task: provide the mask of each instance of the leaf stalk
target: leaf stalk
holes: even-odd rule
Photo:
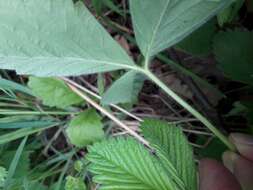
[[[145,67],[142,71],[146,76],[158,86],[168,95],[172,98],[179,104],[194,116],[200,121],[215,135],[232,151],[236,151],[236,149],[234,145],[229,141],[227,137],[223,134],[208,120],[198,111],[189,104],[174,92],[166,85],[156,76],[148,69],[146,68]]]

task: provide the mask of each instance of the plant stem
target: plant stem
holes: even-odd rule
[[[99,100],[103,99],[102,98],[102,97],[88,89],[67,78],[63,77],[59,78],[70,84],[81,90],[90,95],[94,97]],[[138,117],[131,113],[119,106],[114,104],[110,104],[110,106],[111,106],[119,111],[136,120],[141,122],[142,120],[142,119]]]
[[[158,78],[151,72],[147,69],[143,69],[143,73],[151,80],[163,90],[172,98],[183,107],[188,111],[200,121],[211,131],[232,151],[236,151],[236,149],[234,145],[230,142],[229,142],[228,138],[221,133],[217,128],[200,113],[184,100],[174,92],[168,87]]]
[[[132,129],[130,128],[121,121],[111,113],[107,111],[107,110],[102,107],[88,96],[83,93],[83,92],[79,90],[71,84],[67,83],[67,84],[73,92],[74,92],[82,98],[96,109],[113,121],[120,127],[127,131],[127,132],[141,142],[148,147],[150,147],[149,142],[146,140],[136,132]]]

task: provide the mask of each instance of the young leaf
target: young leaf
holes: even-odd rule
[[[233,0],[222,0],[218,1],[210,0],[203,1],[203,0],[148,0],[143,1],[137,0],[130,0],[130,9],[132,17],[137,42],[143,54],[147,59],[153,56],[159,52],[173,45],[181,40],[192,32],[229,4],[233,2]]]
[[[144,136],[154,147],[158,151],[163,153],[176,169],[180,179],[182,180],[187,190],[197,190],[197,184],[196,169],[193,157],[193,151],[183,133],[182,130],[175,126],[171,126],[164,122],[157,120],[145,120],[141,126],[142,132]]]
[[[248,84],[253,85],[253,32],[236,30],[234,31],[221,32],[216,35],[213,43],[214,51],[215,55],[220,67],[226,75],[232,79]]]
[[[136,101],[140,90],[142,88],[145,77],[141,74],[137,72],[134,71],[130,71],[125,74],[119,79],[112,84],[112,85],[106,92],[103,96],[102,100],[102,104],[106,105],[110,104],[125,103],[130,103]]]
[[[72,0],[29,0],[25,1],[21,0],[14,0],[10,1],[0,0],[0,16],[1,20],[0,31],[0,68],[16,70],[20,74],[31,74],[37,76],[63,76],[87,74],[109,71],[120,69],[135,69],[136,67],[131,59],[127,54],[110,36],[85,7],[81,1],[74,5]]]
[[[48,78],[30,77],[29,80],[28,86],[31,88],[34,95],[42,99],[44,105],[50,106],[52,107],[65,108],[75,104],[81,103],[83,100],[76,94],[62,81],[58,79],[52,78]]]
[[[4,168],[0,166],[0,188],[3,188],[6,178],[8,173],[5,168]]]
[[[93,181],[101,185],[100,189],[115,190],[113,189],[122,190],[128,189],[131,190],[135,190],[139,189],[144,190],[178,190],[177,185],[173,182],[172,177],[174,176],[168,176],[166,172],[155,157],[150,154],[143,146],[133,139],[131,138],[126,139],[122,138],[112,139],[105,141],[101,143],[97,143],[89,148],[89,152],[87,158],[91,163],[89,170],[95,175]]]
[[[68,176],[66,179],[65,190],[86,190],[86,187],[82,179],[73,177],[72,176]]]
[[[97,114],[95,110],[91,109],[84,112],[80,114],[73,119],[71,121],[68,128],[67,129],[67,134],[69,138],[71,143],[78,147],[83,147],[87,145],[100,140],[104,137],[103,126],[101,122],[101,117]]]

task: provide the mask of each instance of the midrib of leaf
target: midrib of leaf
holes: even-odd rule
[[[156,35],[157,32],[162,21],[168,7],[170,2],[170,0],[167,0],[166,6],[164,8],[160,17],[159,18],[157,25],[156,25],[154,30],[152,34],[153,34],[151,40],[150,45],[148,47],[145,57],[146,61],[145,59],[145,66],[147,67],[149,63],[149,59],[150,51],[153,45]]]
[[[82,3],[73,4],[72,0],[56,0],[58,1],[49,0],[45,1],[45,4],[39,3],[40,8],[36,8],[36,4],[31,1],[26,1],[14,0],[11,4],[2,2],[3,7],[6,6],[6,9],[0,9],[0,14],[6,17],[0,25],[3,29],[3,37],[2,41],[8,45],[3,47],[0,56],[0,68],[15,70],[20,74],[31,74],[41,76],[61,76],[87,74],[91,74],[96,72],[96,68],[98,68],[97,72],[103,72],[123,69],[138,70],[138,68],[131,59],[115,41],[94,18],[89,11]],[[92,37],[96,43],[92,46],[92,40],[84,40],[86,34],[92,34]],[[108,51],[108,48],[112,48],[116,51],[115,56]],[[58,64],[61,72],[60,74],[57,68]],[[65,66],[65,70],[61,69],[61,65]],[[97,41],[95,36],[96,32],[98,36]],[[13,11],[5,11],[9,8]],[[37,13],[32,9],[38,9]],[[8,48],[12,50],[7,53]],[[12,18],[11,15],[18,15]],[[101,54],[96,55],[100,50]],[[89,29],[85,30],[88,25]],[[79,66],[80,72],[77,71]],[[11,19],[9,23],[8,17]],[[50,25],[53,29],[49,29]],[[95,48],[93,52],[91,48]],[[57,27],[59,23],[59,30]],[[87,47],[90,49],[86,51]],[[41,13],[42,17],[38,14]]]
[[[108,162],[117,166],[120,168],[121,168],[121,170],[125,172],[126,174],[127,172],[127,175],[135,177],[137,179],[148,188],[150,187],[150,184],[146,184],[146,182],[141,179],[140,179],[138,175],[134,175],[133,173],[129,173],[129,171],[128,171],[123,167],[122,167],[116,163],[111,160],[110,160],[102,155],[100,156],[104,157],[104,160],[105,158]]]
[[[131,177],[136,177],[134,178],[138,179],[139,182],[142,182],[138,184],[142,184],[146,186],[146,188],[151,190],[152,187],[152,190],[153,190],[154,186],[153,188],[152,185],[146,183],[146,181],[144,181],[141,179],[140,179],[138,175],[134,175],[134,174],[130,172],[126,169],[123,167],[121,167],[118,163],[112,162],[114,161],[107,158],[107,157],[102,154],[102,155],[97,152],[97,154],[98,154],[105,160],[106,160],[111,164],[116,165],[119,169],[120,167],[122,171],[126,173],[127,173],[127,175]],[[172,184],[169,188],[173,189]],[[143,167],[147,167],[146,166],[142,164]],[[158,175],[160,175],[159,173]]]
[[[60,63],[65,62],[63,61],[69,59],[67,65],[66,63],[63,71],[67,70],[66,69],[66,66],[71,67],[75,67],[76,64],[80,66],[80,61],[84,63],[82,64],[89,63],[94,63],[94,66],[89,66],[91,67],[86,66],[86,70],[89,71],[90,74],[94,73],[93,71],[98,68],[103,68],[110,65],[114,67],[113,71],[114,70],[125,69],[130,70],[134,70],[138,72],[142,72],[142,69],[137,66],[133,65],[133,66],[126,64],[122,63],[105,61],[84,59],[73,57],[7,57],[10,59],[18,58],[21,59],[29,59],[26,71],[23,70],[25,69],[16,69],[17,73],[26,74],[34,74],[34,72],[32,73],[29,68],[37,68],[37,74],[35,75],[42,76],[55,76],[55,69],[51,70],[51,72],[48,71],[46,74],[41,75],[38,71],[42,69],[46,66],[48,66],[48,64],[44,65],[40,65],[36,66],[34,63],[36,59],[40,59],[40,61],[45,62],[43,61],[47,60],[47,62],[54,62],[55,65],[61,65]],[[3,63],[2,67],[6,69],[15,69],[15,62],[11,64],[7,64]],[[65,76],[69,75],[67,74],[61,74]],[[59,68],[58,71],[62,70],[63,69]],[[81,73],[76,73],[79,74]]]
[[[25,57],[21,56],[8,56],[7,59],[10,58],[20,58],[24,59],[23,58],[32,60],[33,59],[60,59],[58,60],[63,59],[67,59],[75,61],[81,61],[93,63],[99,63],[107,65],[111,65],[117,67],[121,67],[126,69],[137,70],[135,71],[140,71],[140,70],[137,66],[133,66],[122,63],[117,62],[113,62],[97,60],[92,59],[88,60],[90,59],[86,59],[75,57],[58,57],[54,56],[50,57],[43,56],[29,57],[23,56]],[[0,57],[1,59],[1,55]]]

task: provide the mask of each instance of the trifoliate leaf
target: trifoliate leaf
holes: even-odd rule
[[[102,104],[106,105],[110,104],[127,103],[131,103],[136,101],[138,97],[138,95],[143,85],[143,84],[145,77],[141,74],[137,72],[133,71],[129,71],[120,78],[114,82],[110,88],[109,88],[103,96],[102,100]]]
[[[104,136],[103,128],[103,124],[101,122],[101,117],[97,114],[95,110],[91,109],[84,112],[72,119],[67,130],[67,134],[72,144],[78,147],[83,147],[94,142],[101,140]]]
[[[7,172],[6,169],[0,166],[0,188],[4,187],[5,180],[7,176]]]
[[[76,94],[62,81],[58,79],[52,78],[29,77],[29,82],[28,84],[34,94],[38,97],[42,99],[44,105],[50,106],[52,107],[65,108],[82,102],[83,100]]]
[[[214,39],[213,47],[215,55],[220,67],[227,76],[234,80],[242,82],[248,84],[253,85],[253,32],[247,31],[242,31],[237,30],[233,31],[222,32],[218,33]]]
[[[86,190],[86,187],[83,180],[79,178],[76,178],[71,176],[67,176],[66,180],[65,189],[66,190]]]
[[[143,54],[147,59],[153,56],[163,50],[175,44],[191,33],[203,24],[208,21],[211,17],[215,15],[221,10],[231,4],[234,0],[219,0],[221,1],[208,0],[202,1],[204,0],[130,0],[130,9],[132,17],[134,29],[137,42]]]
[[[74,169],[78,172],[81,172],[84,168],[85,160],[79,160],[75,161],[74,165]]]
[[[156,157],[149,152],[143,145],[139,143],[135,140],[131,138],[123,139],[125,138],[120,138],[116,139],[112,139],[99,143],[94,144],[93,146],[89,147],[89,152],[86,158],[91,162],[89,169],[95,176],[93,177],[93,181],[101,185],[99,189],[104,190],[104,189],[109,190],[138,190],[179,190],[179,188],[174,182],[174,176],[168,175],[164,168],[156,158]]]
[[[76,5],[70,0],[14,0],[8,1],[4,0],[0,0],[0,68],[15,70],[20,74],[29,74],[37,76],[65,76],[87,74],[109,71],[120,69],[131,69],[136,67],[131,59],[127,54],[111,37],[97,21],[80,0]]]
[[[187,190],[197,190],[197,184],[196,169],[193,156],[193,151],[183,133],[181,129],[173,125],[169,125],[165,122],[157,120],[145,120],[141,125],[141,129],[144,136],[151,144],[157,151],[158,155],[162,162],[162,163],[166,164],[165,168],[168,168],[168,161],[172,163],[176,170],[180,179],[182,180],[183,184]],[[163,157],[166,156],[167,160]],[[168,169],[171,170],[171,168]]]

